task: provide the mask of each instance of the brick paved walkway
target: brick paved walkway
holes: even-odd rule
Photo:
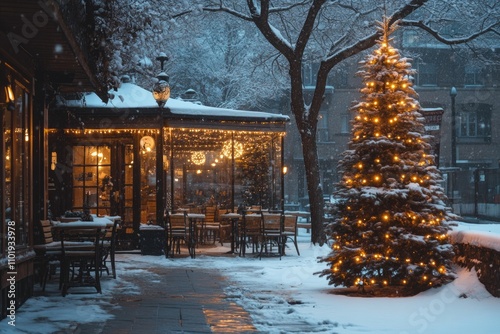
[[[119,279],[125,280],[139,288],[140,294],[117,294],[113,296],[113,303],[120,307],[108,311],[115,317],[104,323],[81,324],[72,333],[92,334],[102,333],[106,334],[157,333],[256,333],[250,317],[246,311],[235,303],[227,299],[223,291],[224,279],[214,270],[194,268],[161,268],[147,269],[152,272],[154,279],[143,273],[135,275],[123,275]]]

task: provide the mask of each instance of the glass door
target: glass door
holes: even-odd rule
[[[74,146],[73,151],[73,211],[83,211],[85,207],[88,207],[92,213],[99,215],[111,215],[111,198],[114,189],[113,178],[111,175],[111,147],[102,145],[104,146]]]
[[[156,147],[154,138],[150,136],[143,136],[140,140],[140,152],[139,150],[140,161],[140,222],[146,224],[157,224],[156,219]]]
[[[119,214],[122,218],[122,221],[132,224],[133,220],[133,186],[134,174],[133,170],[134,160],[134,154],[133,145],[127,144],[124,148],[125,152],[124,156],[124,160],[122,173],[123,177],[121,181],[122,185],[120,195],[120,205]],[[133,227],[132,230],[126,233],[133,233]],[[122,164],[118,164],[118,166],[122,166]]]

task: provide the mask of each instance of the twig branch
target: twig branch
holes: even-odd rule
[[[444,44],[451,45],[463,44],[469,42],[482,35],[486,33],[490,32],[494,33],[498,35],[500,33],[494,28],[500,24],[498,22],[491,25],[486,28],[479,31],[473,34],[459,38],[446,38],[442,36],[439,32],[431,28],[421,21],[404,20],[400,22],[400,26],[406,26],[417,27],[427,32],[440,42]]]

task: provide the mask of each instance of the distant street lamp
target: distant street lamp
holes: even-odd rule
[[[157,103],[160,108],[163,108],[170,96],[170,87],[168,83],[169,77],[164,71],[164,62],[169,60],[165,53],[162,52],[156,59],[160,61],[161,65],[161,72],[157,76],[157,81],[154,85],[152,91],[153,96]]]
[[[284,136],[282,136],[281,139],[281,190],[281,209],[284,214],[285,208],[285,175],[287,174],[288,170],[287,166],[285,166],[284,153]]]
[[[457,95],[457,91],[455,87],[452,87],[450,91],[451,103],[451,167],[456,167],[456,163],[457,159],[456,154],[456,116],[455,103],[455,99]]]

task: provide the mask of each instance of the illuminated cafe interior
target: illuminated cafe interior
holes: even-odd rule
[[[276,209],[283,209],[283,157],[285,126],[289,120],[288,116],[270,113],[226,109],[203,106],[195,103],[170,98],[163,108],[159,108],[150,91],[129,82],[124,81],[109,103],[105,104],[94,94],[88,94],[78,99],[61,101],[49,120],[48,132],[50,157],[49,186],[50,209],[54,217],[61,217],[68,211],[83,211],[85,205],[95,215],[118,215],[122,217],[123,226],[120,237],[130,241],[131,246],[136,242],[140,224],[163,224],[165,213],[186,210],[190,212],[202,212],[206,206],[218,206],[220,212],[235,212],[239,205]]]

